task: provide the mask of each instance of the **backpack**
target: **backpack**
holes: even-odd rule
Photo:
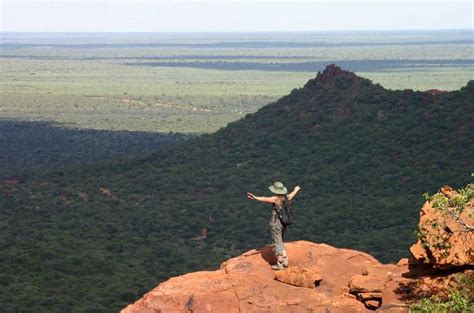
[[[288,226],[292,224],[293,222],[293,209],[291,204],[286,197],[284,201],[283,200],[283,205],[281,209],[276,209],[277,215],[281,222],[283,226]]]

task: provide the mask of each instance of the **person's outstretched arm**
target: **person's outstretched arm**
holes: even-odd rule
[[[247,198],[253,200],[254,200],[265,203],[269,203],[274,204],[275,202],[275,201],[274,197],[268,197],[256,196],[252,193],[248,192],[247,194]]]
[[[288,199],[288,200],[292,200],[301,189],[300,186],[296,186],[292,192],[287,195]]]

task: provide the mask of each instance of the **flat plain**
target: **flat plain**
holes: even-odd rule
[[[447,31],[337,32],[293,33],[138,33],[1,33],[0,70],[0,118],[4,120],[50,122],[69,128],[152,132],[209,133],[260,108],[299,87],[330,63],[335,63],[389,89],[442,90],[457,90],[474,77],[473,30],[468,30]]]

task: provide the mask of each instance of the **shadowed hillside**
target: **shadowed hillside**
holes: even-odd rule
[[[393,261],[406,255],[406,246],[412,242],[411,234],[416,224],[423,193],[444,184],[465,184],[473,167],[474,101],[474,81],[458,91],[440,94],[405,91],[391,91],[335,66],[329,66],[301,88],[213,134],[164,147],[156,154],[133,160],[119,160],[98,166],[75,167],[40,177],[25,177],[24,181],[4,181],[0,186],[3,196],[0,200],[0,232],[2,236],[0,254],[0,306],[12,311],[23,309],[66,311],[73,308],[100,311],[116,310],[131,302],[165,278],[186,272],[217,267],[219,262],[252,247],[265,245],[269,240],[266,228],[270,212],[269,208],[246,201],[245,191],[267,194],[266,186],[279,179],[291,187],[297,183],[303,188],[295,204],[296,220],[288,235],[288,240],[303,239],[366,251],[383,261]],[[207,228],[207,238],[196,237]]]
[[[31,122],[0,119],[0,177],[18,176],[19,172],[35,170],[48,170],[73,164],[93,164],[116,158],[132,157],[155,152],[164,144],[169,144],[190,137],[183,134],[169,134],[123,131],[113,131],[74,129],[63,127],[62,125],[49,122]]]

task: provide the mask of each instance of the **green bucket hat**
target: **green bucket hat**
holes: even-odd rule
[[[286,195],[287,193],[287,188],[283,185],[284,184],[280,182],[276,182],[271,186],[269,186],[269,190],[273,193],[281,195]]]

